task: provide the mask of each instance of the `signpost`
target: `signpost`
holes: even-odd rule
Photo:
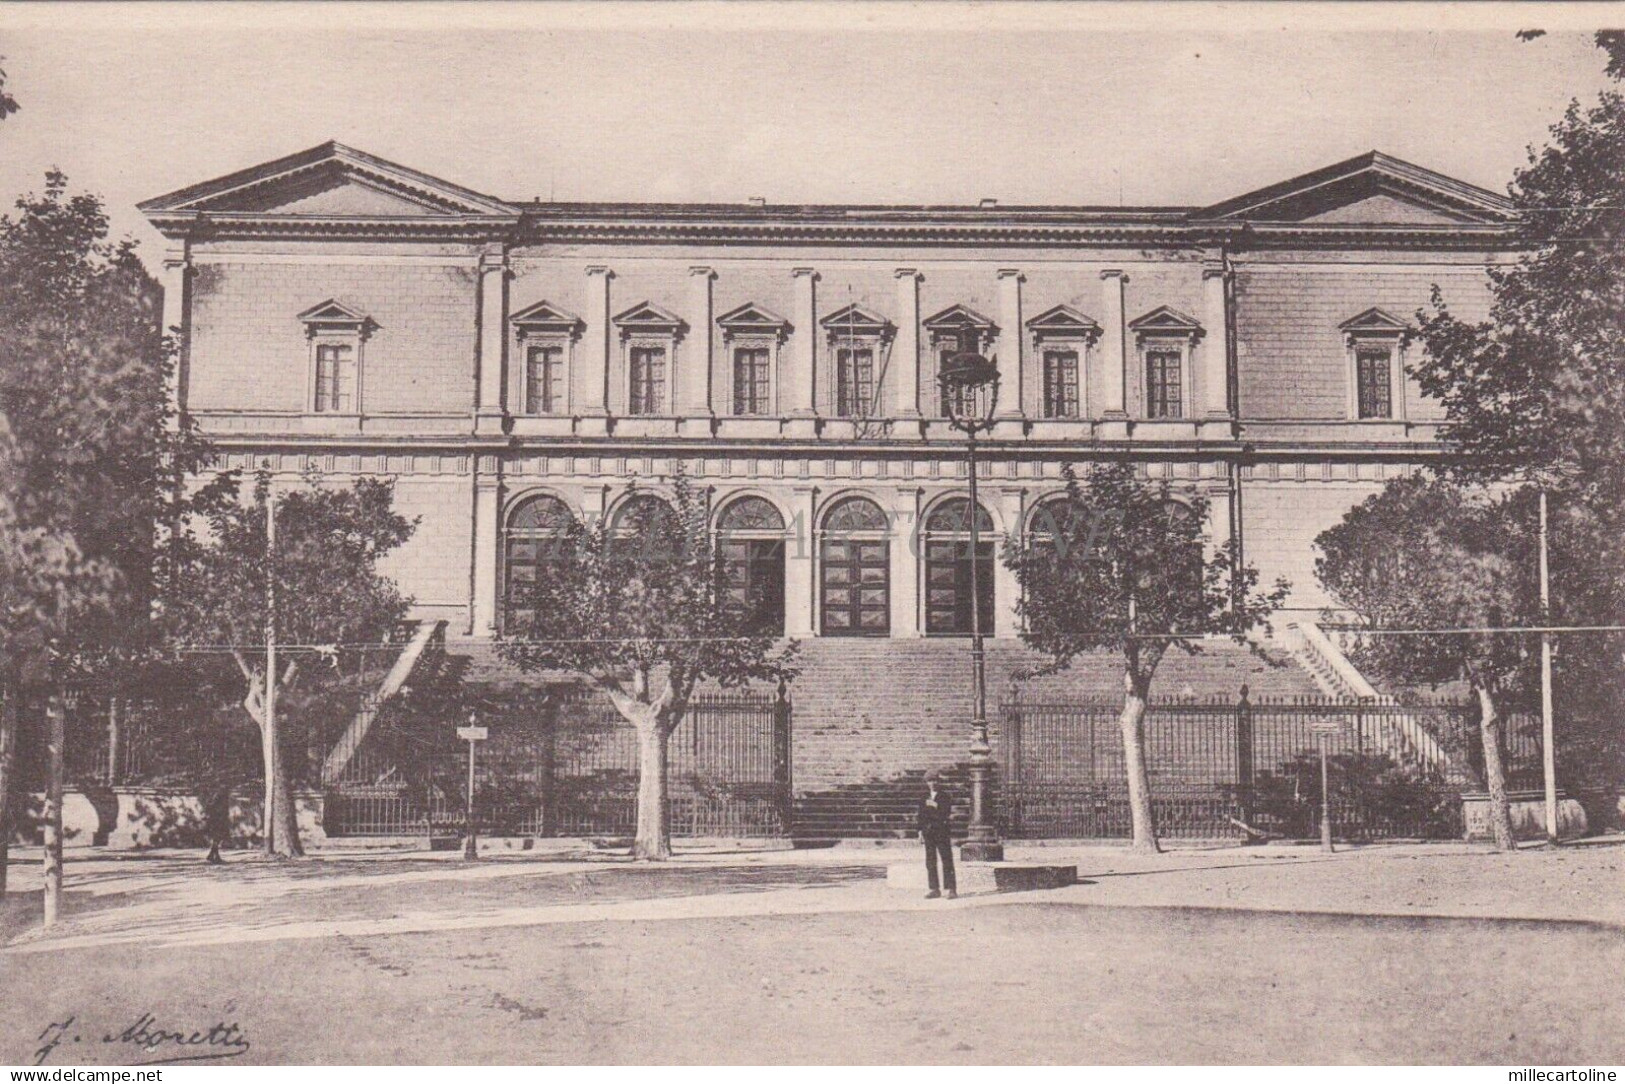
[[[1316,734],[1320,760],[1321,790],[1320,831],[1322,852],[1330,854],[1334,851],[1332,837],[1331,812],[1329,796],[1328,739],[1342,732],[1344,728],[1343,721],[1336,719],[1320,719],[1310,722],[1310,730]]]
[[[488,728],[475,725],[476,713],[470,712],[469,725],[457,728],[457,737],[468,742],[469,747],[465,823],[464,859],[470,860],[477,859],[477,843],[475,825],[475,781],[476,747],[478,742],[488,739]]]

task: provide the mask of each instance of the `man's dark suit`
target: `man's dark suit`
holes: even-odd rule
[[[956,882],[950,835],[951,801],[945,792],[938,790],[933,797],[930,793],[921,801],[918,814],[918,829],[925,846],[929,889],[934,894],[943,886],[950,893],[956,892]],[[938,863],[940,859],[942,867],[942,879],[939,887]]]

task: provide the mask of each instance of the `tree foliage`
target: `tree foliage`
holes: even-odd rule
[[[1156,668],[1169,649],[1199,653],[1201,637],[1224,636],[1243,643],[1287,597],[1285,580],[1260,590],[1257,570],[1241,560],[1228,540],[1204,560],[1208,502],[1199,494],[1176,494],[1168,484],[1138,480],[1130,464],[1098,465],[1081,479],[1068,466],[1064,498],[1038,509],[1034,543],[1012,538],[1003,555],[1021,585],[1022,640],[1049,658],[1048,669],[1059,671],[1083,653],[1108,649],[1123,657],[1125,702],[1122,719],[1136,846],[1155,848],[1155,834],[1145,764],[1143,718]]]
[[[327,485],[312,475],[302,488],[273,495],[268,477],[260,475],[250,501],[225,504],[208,511],[206,540],[195,547],[166,584],[163,619],[173,640],[205,651],[216,649],[233,660],[240,674],[243,710],[263,729],[266,721],[266,637],[270,587],[275,587],[275,637],[282,646],[274,679],[278,697],[297,688],[303,695],[282,702],[278,724],[289,707],[288,726],[279,726],[278,778],[268,781],[275,789],[272,836],[280,853],[300,853],[290,787],[323,697],[356,663],[356,655],[386,642],[411,603],[379,568],[380,560],[409,540],[415,525],[394,511],[392,482],[362,477],[346,488]],[[268,545],[267,503],[275,499],[275,547]]]
[[[747,609],[730,601],[721,547],[711,528],[710,502],[679,471],[671,481],[669,502],[647,492],[629,497],[622,517],[587,524],[574,519],[543,541],[541,571],[533,582],[515,588],[502,654],[520,667],[531,672],[567,671],[584,677],[604,692],[640,735],[638,834],[633,848],[640,858],[662,858],[670,855],[670,833],[665,807],[665,743],[684,717],[698,684],[707,681],[734,688],[754,680],[792,679],[795,643],[778,646],[773,636],[762,633]]]
[[[1333,598],[1369,628],[1394,630],[1496,629],[1540,624],[1534,510],[1527,490],[1497,499],[1430,476],[1420,475],[1391,481],[1318,537],[1317,574]],[[1361,638],[1352,653],[1364,670],[1398,687],[1466,682],[1478,700],[1485,783],[1491,799],[1491,824],[1498,846],[1513,847],[1504,762],[1504,720],[1515,700],[1528,698],[1537,681],[1531,670],[1538,644],[1518,634],[1485,631],[1423,635],[1375,635]]]

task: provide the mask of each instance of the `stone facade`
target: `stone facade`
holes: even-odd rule
[[[1485,265],[1512,258],[1510,208],[1495,195],[1374,153],[1209,208],[853,207],[508,203],[333,144],[150,200],[141,208],[174,245],[166,260],[166,324],[180,330],[184,353],[174,394],[236,467],[267,467],[290,485],[311,469],[340,480],[362,472],[396,478],[399,508],[420,525],[389,567],[426,616],[446,619],[453,635],[486,638],[499,627],[508,557],[504,528],[527,498],[551,495],[578,516],[612,515],[633,480],[657,490],[679,464],[725,508],[740,495],[763,497],[782,519],[784,631],[802,637],[851,630],[828,613],[834,557],[825,515],[848,496],[870,499],[893,525],[891,542],[873,555],[886,636],[927,635],[932,582],[914,535],[941,503],[965,492],[964,439],[941,417],[934,371],[943,348],[975,349],[996,359],[1001,376],[997,426],[984,444],[983,503],[999,533],[1023,531],[1037,502],[1060,488],[1062,466],[1129,456],[1144,473],[1209,497],[1213,544],[1235,537],[1266,577],[1287,576],[1296,612],[1326,604],[1314,578],[1312,539],[1353,504],[1437,454],[1438,411],[1403,373],[1417,348],[1408,330],[1436,284],[1457,314],[1474,319],[1488,306]],[[995,569],[995,633],[1013,637],[1015,584]]]

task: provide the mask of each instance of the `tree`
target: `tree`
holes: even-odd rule
[[[1625,335],[1625,202],[1625,96],[1611,88],[1587,108],[1574,101],[1509,186],[1525,249],[1514,264],[1489,269],[1493,300],[1487,320],[1461,321],[1435,294],[1431,308],[1418,313],[1424,353],[1414,370],[1421,389],[1441,403],[1447,419],[1440,435],[1452,452],[1447,473],[1465,483],[1533,484],[1547,490],[1551,506],[1552,624],[1609,626],[1625,623],[1625,585],[1617,571],[1625,561]],[[1557,658],[1556,696],[1563,721],[1558,755],[1610,785],[1618,779],[1625,693],[1619,636],[1589,634],[1563,638]],[[1625,79],[1625,34],[1616,30],[1597,34],[1611,78]]]
[[[1257,590],[1258,572],[1241,561],[1228,541],[1204,561],[1204,530],[1209,504],[1199,495],[1176,496],[1167,484],[1139,481],[1129,463],[1096,466],[1081,480],[1067,467],[1065,496],[1040,508],[1031,544],[1013,538],[1006,543],[1003,559],[1019,580],[1023,641],[1050,658],[1044,672],[1060,671],[1085,651],[1110,650],[1122,654],[1124,702],[1120,716],[1135,849],[1156,852],[1158,847],[1146,762],[1144,720],[1155,670],[1170,647],[1197,654],[1201,637],[1221,635],[1243,643],[1287,597],[1288,585],[1280,580],[1268,591]]]
[[[684,718],[698,683],[709,680],[731,688],[759,679],[793,678],[794,641],[775,649],[773,636],[763,633],[746,607],[729,602],[722,551],[711,529],[709,504],[679,470],[672,480],[670,504],[651,493],[633,494],[616,520],[584,524],[572,518],[548,544],[542,573],[514,594],[502,654],[527,672],[567,671],[579,674],[601,689],[638,734],[639,776],[634,857],[659,861],[671,856],[667,790],[667,742]]]
[[[4,121],[5,117],[20,110],[20,106],[12,95],[5,90],[5,86],[7,78],[5,71],[0,68],[0,121]],[[1,56],[0,61],[5,60]]]
[[[185,489],[180,481],[207,463],[210,451],[191,426],[174,419],[164,388],[175,354],[160,325],[161,291],[139,262],[130,243],[111,243],[101,201],[92,195],[69,196],[64,175],[48,173],[44,194],[19,198],[16,214],[0,218],[0,499],[4,505],[0,545],[6,550],[5,619],[0,625],[0,697],[8,706],[0,716],[0,791],[10,791],[9,768],[18,740],[16,704],[24,687],[114,672],[150,647],[154,575],[169,542],[182,545],[185,531],[160,531],[221,495],[219,484]],[[10,835],[0,824],[0,855]]]
[[[1330,594],[1363,625],[1376,629],[1484,629],[1539,623],[1528,493],[1497,500],[1444,480],[1419,475],[1391,481],[1318,537],[1317,575]],[[1359,663],[1384,680],[1403,685],[1467,682],[1477,702],[1486,787],[1490,797],[1491,825],[1496,845],[1505,851],[1515,848],[1503,762],[1504,720],[1509,700],[1528,691],[1531,644],[1509,634],[1475,633],[1362,637],[1354,653]]]
[[[393,510],[393,483],[363,477],[347,488],[324,487],[318,477],[307,477],[305,488],[273,495],[268,477],[261,474],[248,503],[234,503],[209,511],[209,541],[197,546],[166,583],[164,621],[179,642],[220,646],[234,662],[242,680],[242,707],[264,735],[266,724],[267,659],[264,653],[271,589],[275,600],[274,636],[283,647],[272,680],[279,701],[299,683],[311,701],[342,676],[346,656],[385,642],[411,603],[378,568],[380,559],[406,542],[415,526]],[[267,851],[285,856],[302,855],[293,796],[293,766],[309,743],[301,743],[295,725],[277,729],[277,774],[263,783],[272,793],[271,822],[265,834]],[[275,499],[275,552],[267,542],[267,504]]]

